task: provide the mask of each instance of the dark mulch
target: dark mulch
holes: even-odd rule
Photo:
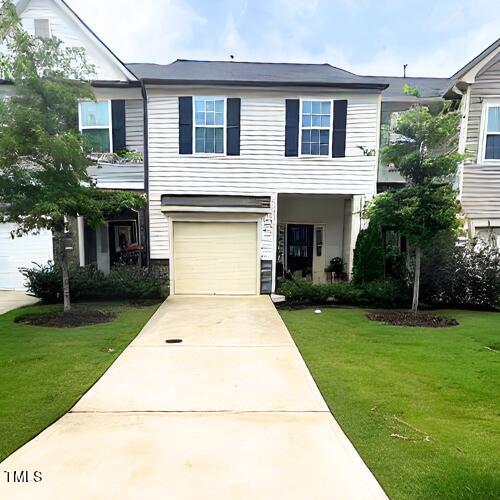
[[[371,311],[366,314],[370,320],[398,326],[427,327],[438,328],[456,326],[459,324],[456,319],[439,316],[426,312],[422,312],[420,311],[416,314],[410,311],[385,311]]]
[[[17,317],[14,322],[29,325],[62,328],[71,328],[110,322],[117,317],[115,312],[107,311],[76,306],[72,306],[72,309],[68,312],[57,312],[29,314]]]

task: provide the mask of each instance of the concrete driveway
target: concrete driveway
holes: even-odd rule
[[[43,481],[18,484],[0,482],[0,498],[40,498],[107,499],[112,498],[231,499],[365,499],[386,498],[384,493],[330,413],[289,334],[268,297],[246,298],[212,297],[171,297],[161,307],[139,335],[88,393],[62,418],[2,463],[2,470],[41,471]],[[181,338],[182,344],[167,344],[165,339]]]
[[[8,291],[0,290],[0,314],[3,314],[13,309],[27,305],[31,305],[38,302],[37,298],[26,295],[26,293],[21,291]]]

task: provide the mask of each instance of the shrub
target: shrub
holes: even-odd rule
[[[353,256],[353,281],[358,284],[373,281],[384,279],[384,254],[381,234],[379,228],[374,224],[370,224],[367,229],[361,230],[357,238]]]
[[[410,293],[408,288],[396,281],[391,280],[374,282],[358,285],[352,282],[339,282],[323,284],[317,284],[304,280],[284,280],[279,283],[278,293],[284,295],[289,303],[296,304],[323,304],[330,303],[342,305],[385,307],[407,307],[410,301]]]
[[[21,268],[20,272],[26,279],[27,290],[28,294],[32,295],[41,299],[47,303],[56,303],[62,300],[62,276],[59,268],[54,266],[54,265],[51,261],[46,265],[35,264],[35,267],[31,268]]]
[[[422,301],[433,305],[463,307],[484,308],[489,308],[499,305],[500,287],[500,251],[483,245],[480,249],[470,245],[458,246],[454,239],[443,239],[434,243],[425,249],[422,265],[421,292]]]
[[[168,285],[165,280],[155,275],[147,268],[128,267],[124,265],[114,266],[109,274],[105,274],[92,265],[83,267],[74,267],[70,269],[70,291],[72,300],[76,301],[87,300],[149,299],[164,299],[168,294]],[[49,303],[62,302],[62,282],[60,269],[51,262],[45,266],[39,265],[33,268],[22,270],[22,274],[27,278],[27,292]]]

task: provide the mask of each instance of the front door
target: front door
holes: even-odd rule
[[[288,271],[297,277],[312,279],[313,265],[313,252],[314,226],[309,224],[287,224],[287,255],[286,264]]]

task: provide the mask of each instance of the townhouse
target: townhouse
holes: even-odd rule
[[[39,37],[56,36],[69,46],[83,46],[97,71],[93,83],[97,101],[79,103],[79,130],[93,141],[97,162],[88,171],[102,189],[131,189],[147,194],[148,209],[121,213],[94,230],[81,218],[70,222],[71,254],[75,265],[94,264],[104,272],[122,258],[127,247],[135,248],[133,261],[159,269],[168,276],[173,294],[244,294],[273,293],[277,278],[289,273],[319,282],[329,279],[324,269],[332,258],[342,259],[346,273],[350,273],[356,238],[363,223],[362,208],[376,193],[405,183],[392,165],[384,165],[379,159],[380,148],[389,143],[398,114],[418,102],[428,106],[438,105],[446,98],[461,100],[463,118],[461,148],[476,150],[464,166],[459,189],[471,235],[493,240],[500,223],[498,194],[500,186],[497,154],[498,122],[495,109],[500,97],[499,41],[451,78],[362,77],[327,64],[289,64],[178,60],[171,64],[124,64],[62,0],[21,0],[16,4],[25,29]],[[16,269],[33,261],[43,262],[53,257],[49,233],[10,241],[8,224],[0,224],[0,288],[22,288],[22,280]],[[405,84],[420,89],[419,97],[405,94]],[[3,94],[8,94],[9,82],[3,82]]]

